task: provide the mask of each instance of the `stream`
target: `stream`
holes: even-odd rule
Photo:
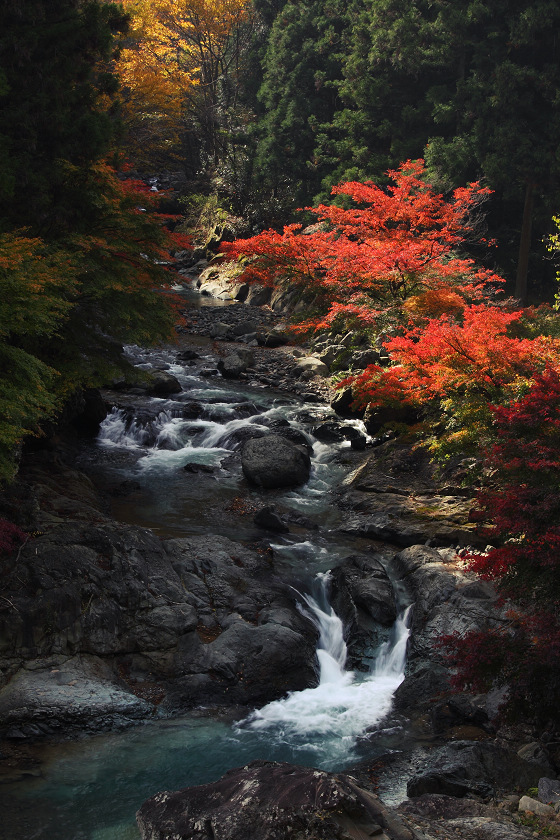
[[[249,508],[271,503],[292,514],[289,534],[270,536],[276,570],[299,582],[294,595],[299,607],[318,627],[317,664],[320,684],[258,708],[239,720],[234,715],[215,717],[202,708],[183,718],[164,718],[129,729],[57,744],[43,743],[37,747],[42,760],[41,772],[3,786],[3,829],[6,840],[138,840],[134,813],[146,798],[159,791],[215,781],[228,769],[261,757],[337,771],[401,748],[403,728],[389,716],[393,693],[404,678],[408,610],[405,597],[401,597],[401,612],[386,641],[367,653],[365,671],[348,671],[344,627],[329,603],[329,570],[356,549],[356,542],[336,531],[343,514],[331,503],[330,494],[350,470],[343,457],[349,443],[324,444],[313,438],[312,426],[334,415],[328,407],[214,375],[214,361],[201,346],[199,359],[178,364],[175,349],[144,350],[131,346],[127,354],[140,369],[163,369],[180,380],[183,391],[169,398],[124,395],[121,405],[108,415],[95,442],[84,442],[78,465],[112,498],[112,514],[119,522],[147,526],[165,538],[214,532],[242,542],[264,538],[251,516],[232,515],[240,500]],[[265,432],[287,423],[312,445],[312,472],[308,484],[295,490],[262,491],[249,487],[232,452],[244,438],[249,425]],[[380,791],[387,800],[399,801],[401,791]]]

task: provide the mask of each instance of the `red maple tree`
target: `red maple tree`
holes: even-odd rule
[[[492,550],[466,558],[470,568],[483,578],[495,581],[500,592],[513,600],[508,622],[499,628],[445,638],[444,644],[457,671],[453,684],[460,689],[486,690],[496,684],[507,685],[506,711],[530,716],[543,723],[560,718],[557,700],[560,681],[560,377],[556,370],[549,368],[536,375],[527,394],[508,405],[492,407],[496,440],[487,454],[487,464],[492,472],[494,486],[479,495],[480,518],[489,523],[488,535],[496,544]]]
[[[270,230],[253,237],[223,244],[222,249],[227,256],[249,258],[242,279],[269,285],[285,280],[304,289],[320,313],[309,319],[301,328],[320,328],[344,319],[369,327],[390,310],[401,313],[404,302],[415,296],[431,294],[436,312],[464,301],[479,299],[487,285],[504,282],[491,271],[477,267],[472,259],[460,259],[453,251],[464,239],[476,237],[479,207],[491,193],[476,182],[455,191],[447,199],[425,181],[424,161],[406,161],[398,169],[387,172],[392,182],[385,190],[372,183],[346,182],[332,189],[333,195],[351,198],[351,208],[322,204],[315,208],[305,208],[317,217],[317,224],[305,229],[299,223],[285,226],[282,233]],[[450,285],[455,293],[449,298]]]

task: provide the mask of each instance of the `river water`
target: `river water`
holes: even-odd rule
[[[263,537],[250,517],[227,514],[242,497],[245,504],[273,503],[320,526],[318,530],[291,528],[288,535],[272,539],[275,567],[302,581],[294,595],[301,609],[317,624],[320,635],[316,653],[320,684],[257,709],[241,720],[213,717],[203,709],[180,719],[163,719],[128,730],[40,748],[43,762],[40,774],[3,786],[4,812],[2,822],[6,840],[131,840],[139,837],[133,816],[145,798],[159,791],[214,781],[230,768],[260,757],[341,771],[366,757],[371,760],[399,744],[400,730],[389,717],[392,695],[403,679],[408,631],[405,605],[388,638],[377,650],[370,651],[369,668],[355,673],[346,668],[347,653],[342,623],[329,604],[329,570],[356,548],[336,531],[341,517],[329,495],[349,471],[343,457],[349,443],[324,445],[312,437],[313,425],[329,417],[329,408],[208,374],[215,360],[203,356],[189,364],[177,363],[175,350],[146,351],[128,347],[130,359],[141,368],[162,368],[178,378],[184,391],[170,399],[141,397],[109,414],[95,443],[84,446],[79,465],[113,495],[113,515],[120,521],[148,526],[164,537],[216,532],[240,541]],[[286,423],[306,437],[313,449],[310,482],[298,490],[263,492],[248,487],[232,454],[249,424],[265,431]],[[187,481],[185,467],[194,471]]]

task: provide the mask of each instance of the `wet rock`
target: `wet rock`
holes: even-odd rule
[[[104,421],[108,413],[107,406],[100,391],[92,388],[93,389],[85,389],[82,393],[82,400],[81,409],[73,421],[74,427],[84,434],[95,436],[99,431],[100,424]]]
[[[260,410],[254,403],[248,402],[238,403],[233,405],[232,409],[235,413],[236,419],[242,419],[252,417],[259,414]]]
[[[59,663],[56,659],[44,661],[44,668],[31,670],[25,667],[19,670],[0,693],[0,720],[8,738],[14,729],[25,737],[37,737],[46,733],[43,726],[31,725],[25,721],[47,722],[47,733],[63,727],[94,731],[104,728],[127,725],[153,715],[154,708],[152,704],[115,685],[113,676],[102,660],[92,656],[69,658]]]
[[[389,626],[396,620],[397,614],[395,596],[392,584],[383,564],[377,557],[368,555],[351,555],[331,572],[333,605],[336,612],[338,602],[343,600],[345,596],[349,598],[357,621],[358,611],[363,610],[376,622],[384,626]],[[349,612],[348,607],[345,612]]]
[[[412,654],[419,657],[436,658],[437,640],[446,635],[454,633],[464,634],[472,630],[478,630],[499,625],[504,618],[503,607],[497,607],[498,595],[490,586],[491,596],[486,599],[470,598],[469,585],[472,581],[472,576],[444,562],[441,553],[436,549],[425,546],[414,546],[405,549],[394,558],[394,567],[410,590],[414,601],[412,625],[413,633]]]
[[[162,542],[149,530],[113,524],[71,523],[54,528],[21,549],[16,568],[4,567],[4,591],[7,607],[0,614],[0,731],[50,722],[54,714],[70,726],[78,726],[82,708],[88,728],[105,728],[152,713],[153,705],[141,705],[143,683],[153,682],[164,706],[180,710],[198,703],[265,703],[285,693],[316,684],[314,653],[318,630],[296,607],[292,589],[274,578],[269,558],[224,538],[209,536]],[[49,676],[53,656],[59,669],[83,669],[57,693],[72,699],[66,718],[60,710],[64,704],[43,686],[56,686]],[[283,610],[283,626],[261,616],[272,607]],[[97,698],[88,713],[85,698]],[[37,677],[29,678],[28,673],[42,674],[40,691]]]
[[[240,374],[244,373],[253,363],[254,359],[250,351],[239,349],[218,362],[218,368],[224,378],[239,378]]]
[[[189,463],[184,466],[183,469],[186,472],[194,474],[201,474],[199,473],[211,474],[215,473],[215,467],[209,465],[198,463]]]
[[[449,550],[417,545],[405,549],[393,557],[392,567],[409,591],[413,604],[406,679],[396,691],[394,700],[395,706],[401,713],[419,713],[422,709],[430,716],[434,732],[439,734],[455,726],[464,724],[482,726],[487,731],[492,731],[492,721],[496,716],[502,697],[500,692],[474,697],[470,695],[462,700],[449,695],[449,669],[438,641],[444,636],[456,633],[462,635],[469,632],[499,627],[506,618],[507,605],[499,604],[495,590],[488,583],[482,591],[477,588],[478,581],[458,566],[459,557]],[[483,594],[487,597],[470,597]],[[442,699],[442,691],[448,695]]]
[[[413,776],[407,784],[407,792],[409,796],[417,796],[428,793],[434,793],[460,797],[472,794],[487,797],[495,795],[497,791],[511,789],[519,785],[525,789],[536,785],[541,774],[537,765],[522,760],[514,752],[489,742],[456,741],[448,744],[434,752],[425,768]]]
[[[154,371],[156,370],[150,372],[150,383],[147,388],[147,392],[158,396],[182,392],[182,387],[176,377],[164,371]]]
[[[267,432],[258,425],[248,424],[229,431],[225,431],[223,435],[217,442],[217,446],[229,449],[237,450],[248,441],[267,436]]]
[[[275,513],[273,506],[264,506],[255,514],[254,519],[255,524],[258,526],[277,533],[289,533],[289,528],[282,520],[279,515]]]
[[[364,451],[367,445],[367,440],[366,436],[362,434],[357,430],[355,430],[355,433],[350,437],[351,449],[357,451]]]
[[[200,354],[196,351],[192,349],[186,349],[177,353],[176,360],[179,362],[183,362],[193,361],[200,358]]]
[[[172,840],[189,837],[198,840],[279,840],[290,837],[297,838],[312,837],[316,840],[338,840],[379,836],[381,840],[414,840],[415,836],[403,823],[397,815],[389,811],[376,796],[358,787],[350,777],[292,765],[265,761],[255,761],[245,767],[231,770],[215,783],[173,792],[159,793],[143,804],[136,817],[143,840]]]
[[[303,484],[308,480],[310,473],[310,459],[306,450],[283,437],[276,435],[268,435],[262,438],[252,439],[245,444],[242,450],[242,468],[245,476],[251,483],[264,488],[274,488],[296,486]]]
[[[320,441],[330,443],[343,441],[345,439],[344,428],[340,423],[330,421],[326,421],[312,428],[313,435]]]
[[[182,404],[181,409],[181,416],[185,419],[199,419],[204,413],[204,409],[203,405],[195,401],[192,400]]]

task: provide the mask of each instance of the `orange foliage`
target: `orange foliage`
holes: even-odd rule
[[[504,281],[490,271],[476,267],[473,260],[460,258],[453,252],[465,237],[472,235],[474,211],[490,192],[476,183],[455,191],[448,201],[423,180],[425,172],[423,161],[408,161],[389,174],[394,184],[384,190],[371,183],[348,182],[333,188],[333,194],[349,196],[355,204],[351,209],[322,205],[308,209],[317,216],[319,223],[306,231],[298,224],[285,227],[282,234],[269,230],[255,237],[222,246],[228,255],[250,257],[243,279],[269,284],[282,277],[310,291],[323,303],[324,315],[308,322],[307,326],[326,327],[338,319],[350,317],[365,326],[374,324],[379,311],[402,313],[404,302],[417,298],[408,308],[421,314],[459,310],[470,301],[481,299],[488,284],[500,284]]]

